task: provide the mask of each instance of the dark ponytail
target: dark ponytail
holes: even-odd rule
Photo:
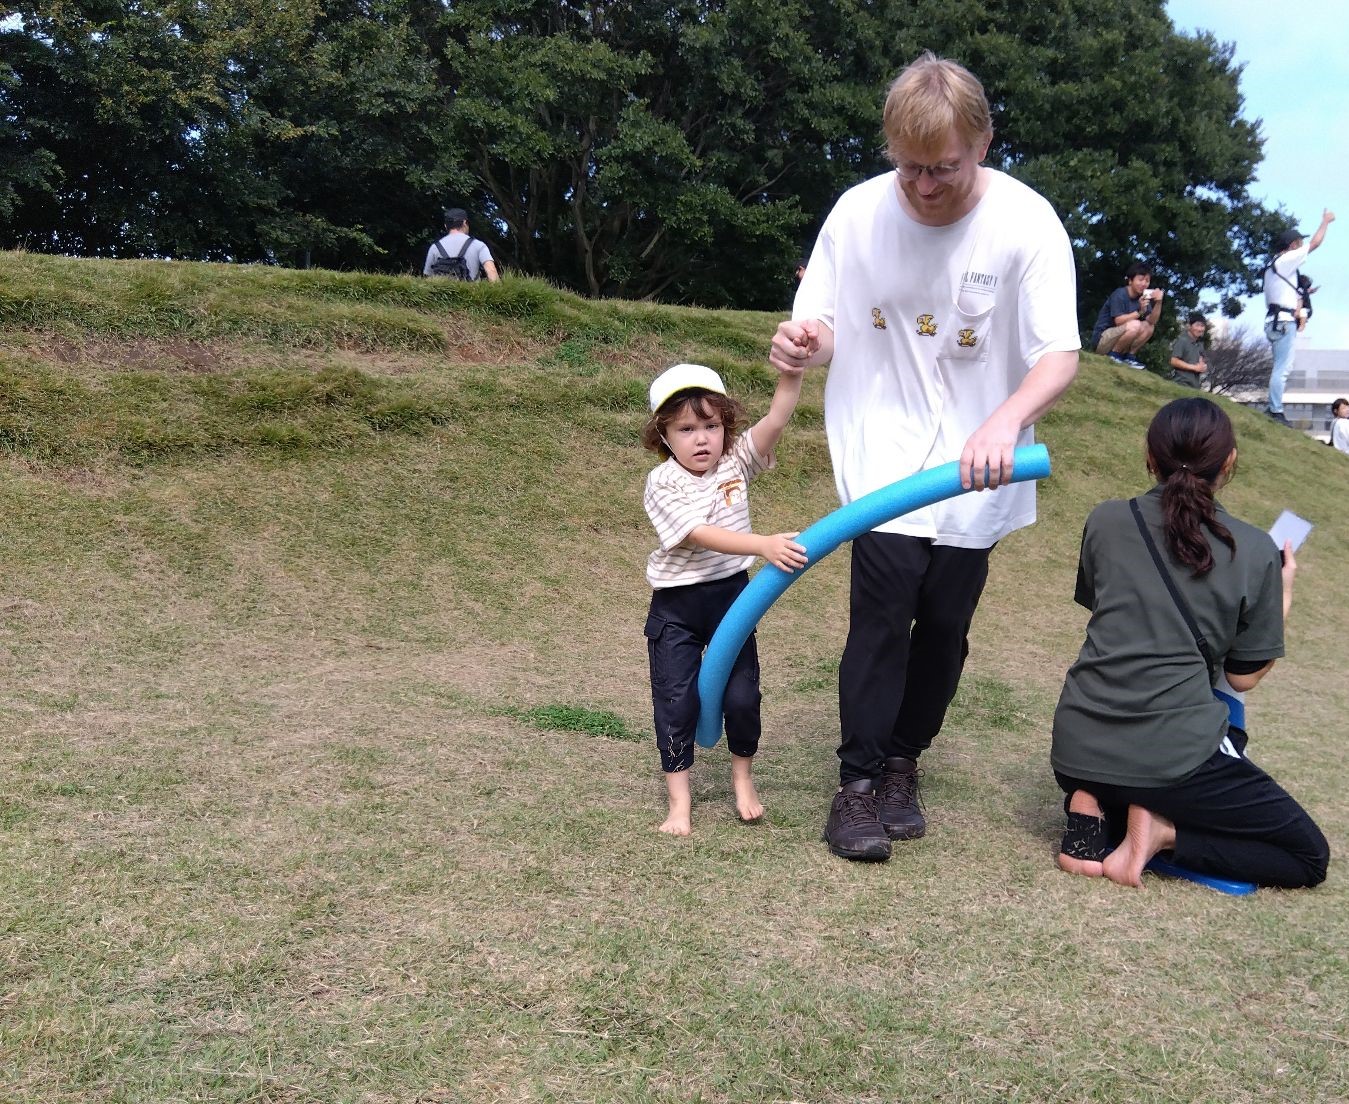
[[[1229,530],[1216,519],[1214,491],[1224,465],[1237,443],[1229,417],[1213,402],[1199,397],[1174,400],[1160,409],[1150,424],[1147,436],[1147,448],[1154,474],[1162,485],[1163,534],[1171,556],[1191,569],[1197,578],[1212,570],[1214,560],[1204,527],[1225,544],[1235,557],[1235,542]]]

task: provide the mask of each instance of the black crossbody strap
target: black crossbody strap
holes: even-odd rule
[[[1130,499],[1129,505],[1145,544],[1155,565],[1194,639],[1208,670],[1210,684],[1214,682],[1215,670],[1215,662],[1208,643],[1199,628],[1190,608],[1176,586],[1171,574],[1167,568],[1142,516],[1137,499]]]
[[[1291,280],[1277,269],[1275,261],[1271,261],[1268,269],[1274,272],[1276,276],[1293,289],[1297,295],[1300,305],[1302,292],[1295,280]],[[1282,307],[1277,304],[1267,304],[1267,317],[1273,316],[1277,317],[1278,311],[1284,311],[1293,314],[1295,309]],[[1295,268],[1294,277],[1298,276],[1299,270]]]

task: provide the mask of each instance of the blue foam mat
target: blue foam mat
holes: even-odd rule
[[[1158,856],[1154,856],[1145,866],[1145,870],[1164,876],[1184,879],[1228,895],[1241,896],[1253,894],[1258,890],[1254,883],[1224,879],[1202,874],[1177,865]]]

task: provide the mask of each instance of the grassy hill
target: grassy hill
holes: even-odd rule
[[[1094,503],[1144,489],[1143,427],[1174,386],[1087,356],[1077,384],[1041,427],[1055,470],[1041,488],[1041,523],[1002,542],[976,623],[967,675],[943,736],[924,761],[930,833],[881,867],[842,863],[817,841],[836,773],[835,673],[846,625],[847,553],[821,561],[767,614],[759,634],[765,685],[764,824],[736,823],[724,745],[694,768],[695,836],[679,842],[653,832],[663,813],[641,635],[651,537],[639,496],[651,459],[637,445],[648,379],[676,358],[711,363],[758,412],[774,386],[764,357],[775,316],[580,300],[533,281],[485,285],[207,265],[77,261],[0,253],[0,1099],[20,1101],[442,1102],[459,1101],[1328,1101],[1349,1099],[1349,912],[1341,859],[1349,818],[1341,780],[1349,461],[1239,408],[1240,471],[1223,499],[1233,513],[1265,526],[1286,506],[1317,524],[1304,550],[1286,660],[1251,698],[1252,753],[1319,818],[1337,856],[1320,890],[1236,899],[1153,879],[1142,892],[1062,876],[1052,863],[1061,817],[1047,758],[1051,709],[1086,619],[1070,600],[1081,524]],[[822,375],[813,373],[775,472],[755,486],[757,526],[800,529],[836,507],[822,428]]]

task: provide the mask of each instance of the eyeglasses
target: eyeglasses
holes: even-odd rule
[[[909,181],[916,180],[925,172],[935,180],[941,183],[948,183],[957,177],[963,166],[960,162],[952,164],[925,165],[906,162],[898,162],[895,167],[897,174],[902,180]]]

